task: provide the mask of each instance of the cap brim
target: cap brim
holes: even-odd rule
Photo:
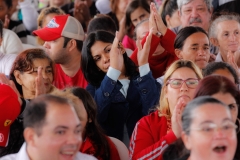
[[[42,40],[47,41],[52,41],[57,39],[61,37],[62,36],[58,34],[51,31],[47,28],[46,27],[44,28],[33,31],[33,35],[39,36]]]
[[[10,127],[7,128],[3,130],[0,130],[0,146],[2,147],[6,147],[8,144],[9,135],[10,131]]]

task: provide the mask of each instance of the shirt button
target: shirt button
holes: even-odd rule
[[[108,94],[110,93],[106,92],[103,94],[107,97],[110,95]]]
[[[145,94],[147,94],[148,90],[147,92],[147,89],[142,89],[142,93]]]
[[[142,78],[140,77],[136,79],[138,80],[136,81],[141,82],[142,80]]]
[[[112,80],[111,83],[113,85],[117,84],[115,83],[117,82]]]

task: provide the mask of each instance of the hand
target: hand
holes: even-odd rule
[[[171,121],[172,126],[172,130],[177,138],[180,138],[182,130],[181,121],[181,119],[182,113],[187,103],[186,100],[185,100],[181,98],[177,103],[173,111]]]
[[[111,48],[109,55],[110,53],[110,65],[111,67],[120,71],[122,71],[123,63],[124,65],[123,58],[123,49],[125,49],[121,47],[123,46],[118,44],[122,44],[119,41],[118,36],[119,36],[117,31]]]
[[[216,56],[214,54],[210,54],[210,57],[208,62],[210,63],[211,62],[215,62]]]
[[[119,31],[118,35],[120,35],[118,37],[121,42],[123,38],[126,34],[126,30],[125,26],[126,22],[126,16],[122,16],[124,17],[120,20],[119,25]]]
[[[39,66],[38,69],[38,74],[36,78],[35,79],[35,97],[36,97],[42,94],[46,94],[46,89],[44,84],[44,80],[42,74],[43,67]]]
[[[78,19],[79,22],[84,23],[88,23],[90,21],[91,17],[90,12],[88,6],[80,1],[80,3],[79,1],[76,5],[75,3],[74,13],[73,13],[75,18]]]
[[[150,50],[151,42],[153,31],[154,30],[152,27],[146,39],[146,41],[143,48],[142,47],[142,46],[139,39],[137,39],[136,43],[138,50],[138,52],[137,57],[139,66],[141,66],[147,63],[148,63],[148,59]]]
[[[228,51],[227,56],[227,61],[235,70],[238,75],[239,76],[240,76],[239,69],[237,64],[235,60],[235,56],[238,57],[239,57],[239,51],[234,52],[230,51]]]
[[[167,28],[163,22],[162,19],[158,13],[155,5],[153,2],[151,2],[150,7],[150,11],[154,18],[156,25],[156,29],[164,36],[166,34],[167,30]]]
[[[8,29],[10,21],[10,18],[9,20],[8,15],[5,15],[4,24],[3,23],[3,28]]]
[[[0,83],[3,84],[10,86],[17,95],[18,96],[18,100],[20,104],[21,105],[22,105],[22,101],[20,97],[21,97],[19,92],[16,87],[13,81],[8,79],[5,75],[5,74],[0,73]]]

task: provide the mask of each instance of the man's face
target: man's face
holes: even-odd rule
[[[36,152],[35,156],[42,157],[39,159],[50,160],[73,160],[76,154],[79,150],[82,140],[81,136],[82,132],[82,127],[78,118],[73,108],[65,104],[53,103],[53,102],[48,104],[47,113],[45,118],[45,122],[42,127],[39,134],[34,134],[34,146],[29,144],[29,147],[35,147]]]
[[[67,51],[64,47],[63,49],[64,42],[64,39],[65,38],[61,37],[57,39],[52,41],[46,41],[43,46],[45,47],[46,51],[46,52],[51,59],[57,64],[62,64],[66,61],[67,57],[66,54],[67,56]]]
[[[180,11],[180,19],[183,27],[190,26],[197,26],[202,28],[206,31],[208,31],[211,15],[211,11],[209,11],[207,6],[204,0],[194,0],[189,3],[184,5],[183,5]]]

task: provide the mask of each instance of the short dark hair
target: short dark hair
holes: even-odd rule
[[[12,7],[12,0],[3,0],[6,4],[8,8],[8,9]]]
[[[110,16],[102,14],[99,14],[97,15],[89,22],[87,30],[87,35],[88,35],[92,32],[94,32],[98,30],[105,30],[110,32],[114,34],[115,34],[116,30],[117,32],[117,27],[114,21]]]
[[[229,71],[232,75],[234,78],[235,84],[239,84],[239,81],[237,73],[233,67],[227,63],[223,62],[212,62],[210,63],[209,63],[203,71],[203,76],[205,77],[212,74],[217,70],[221,69],[225,69]]]
[[[84,76],[88,82],[94,86],[100,86],[101,82],[106,74],[98,68],[92,56],[91,52],[91,48],[94,44],[97,41],[101,41],[107,43],[113,43],[113,41],[115,37],[112,33],[105,31],[99,31],[101,30],[94,32],[90,33],[84,42],[83,45],[82,53],[81,66]],[[137,71],[137,67],[134,63],[128,56],[125,51],[125,53],[123,55],[124,63],[126,70],[126,76],[131,78],[136,75]]]
[[[180,49],[180,51],[183,47],[186,39],[193,34],[196,33],[200,32],[205,34],[208,38],[208,35],[205,30],[200,27],[191,26],[187,26],[187,27],[182,28],[178,33],[175,39],[174,44],[174,48],[176,49]]]
[[[77,50],[80,52],[81,52],[83,44],[83,41],[74,39],[76,42],[77,46]],[[63,48],[67,48],[66,47],[68,43],[72,38],[64,37],[63,36],[64,40]]]
[[[41,129],[42,127],[45,123],[47,111],[47,107],[49,106],[49,103],[65,104],[70,105],[69,101],[67,99],[59,97],[52,95],[47,94],[38,97],[32,100],[28,103],[26,108],[24,112],[24,116],[23,122],[24,128],[31,127],[29,128],[34,128],[39,136],[41,135]]]
[[[188,135],[190,132],[190,127],[193,119],[193,115],[192,115],[194,110],[201,107],[202,105],[210,103],[213,104],[219,104],[229,110],[228,106],[225,105],[225,104],[218,100],[210,96],[202,96],[194,99],[187,104],[182,114],[182,128],[184,132]]]

